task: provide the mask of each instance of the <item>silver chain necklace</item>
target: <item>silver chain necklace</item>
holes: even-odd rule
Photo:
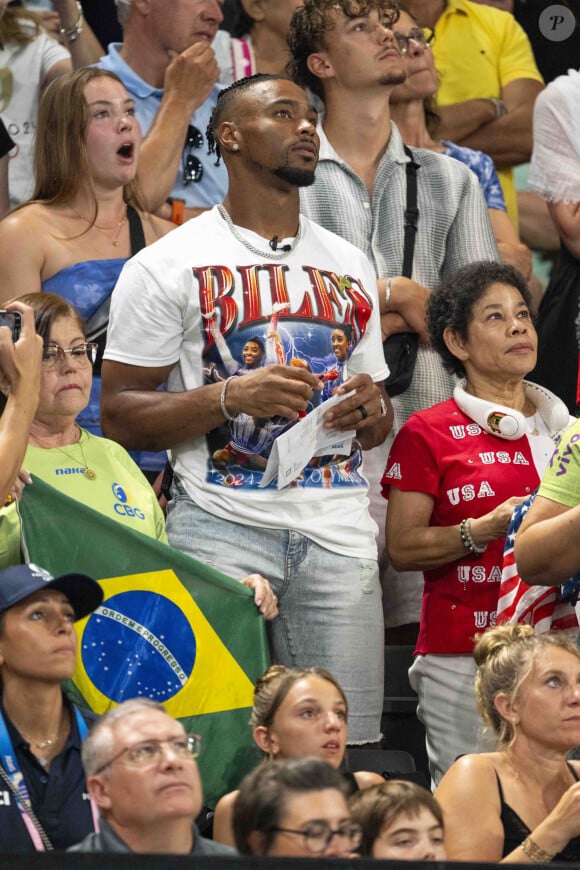
[[[291,254],[301,237],[301,225],[299,221],[298,231],[294,239],[294,243],[290,248],[290,250],[264,251],[255,246],[240,233],[238,231],[225,207],[221,203],[217,207],[220,214],[226,223],[234,238],[253,253],[262,258],[273,260],[281,260],[285,259]]]

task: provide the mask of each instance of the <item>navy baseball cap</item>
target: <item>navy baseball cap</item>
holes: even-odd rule
[[[0,572],[0,614],[29,596],[42,589],[53,589],[61,591],[68,598],[75,614],[75,620],[81,619],[95,610],[102,602],[104,595],[103,591],[97,581],[84,574],[76,573],[66,574],[55,578],[46,570],[32,563],[15,565]]]

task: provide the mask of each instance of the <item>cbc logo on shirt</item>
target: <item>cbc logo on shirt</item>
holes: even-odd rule
[[[128,497],[121,485],[114,483],[112,486],[112,491],[116,501],[113,506],[114,511],[119,515],[141,520],[145,520],[145,514],[137,507],[131,506],[128,502]]]

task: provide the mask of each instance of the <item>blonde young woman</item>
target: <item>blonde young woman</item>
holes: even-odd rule
[[[445,843],[448,860],[541,864],[580,861],[580,762],[567,760],[567,753],[580,742],[580,651],[563,632],[535,635],[532,626],[506,625],[490,629],[479,637],[474,653],[477,665],[476,690],[480,713],[497,740],[497,751],[461,757],[450,769],[435,792],[445,818]]]
[[[94,381],[90,401],[79,422],[93,434],[100,434],[100,359],[105,341],[110,297],[123,265],[132,254],[171,230],[173,225],[144,211],[136,178],[141,132],[135,116],[134,101],[114,74],[91,67],[61,76],[48,87],[41,101],[36,138],[35,163],[36,185],[32,199],[0,223],[0,302],[26,293],[44,291],[57,294],[73,305],[85,322],[88,340],[99,343]],[[155,458],[137,457],[141,467],[153,472],[163,467],[164,461],[159,455]]]

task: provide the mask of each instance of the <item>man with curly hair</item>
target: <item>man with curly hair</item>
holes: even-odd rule
[[[497,260],[498,256],[484,201],[475,176],[467,167],[429,150],[412,149],[416,172],[418,217],[411,276],[402,277],[407,201],[407,166],[412,158],[405,151],[400,133],[390,119],[389,100],[392,89],[405,79],[401,51],[406,39],[397,33],[398,7],[390,0],[306,0],[293,16],[288,39],[292,57],[288,70],[293,78],[322,99],[327,111],[318,132],[321,140],[320,157],[314,185],[301,191],[301,209],[309,217],[362,249],[373,264],[378,280],[384,338],[398,332],[414,332],[426,340],[425,305],[429,293],[461,267],[475,260]],[[410,388],[393,399],[396,433],[411,413],[451,397],[452,379],[433,350],[421,343]],[[419,623],[422,583],[421,574],[400,576],[392,571],[382,588],[388,628]],[[376,522],[383,528],[385,513],[378,491],[378,479],[385,466],[389,444],[388,440],[378,454],[365,455],[365,472],[371,479],[371,501]],[[413,628],[402,639],[411,644]]]

